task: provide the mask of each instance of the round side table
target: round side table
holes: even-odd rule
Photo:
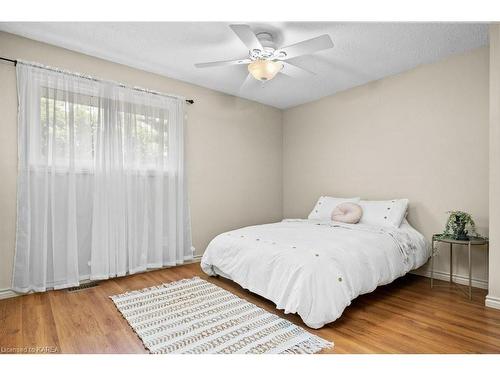
[[[471,250],[471,246],[479,245],[484,247],[488,255],[489,242],[487,238],[475,237],[470,237],[469,240],[458,240],[451,238],[445,237],[441,237],[436,233],[432,238],[431,270],[431,281],[430,279],[431,289],[433,286],[434,258],[437,253],[437,251],[434,244],[439,242],[444,243],[448,243],[450,252],[450,283],[455,284],[453,281],[453,245],[464,245],[468,247],[468,269],[469,275],[468,295],[470,300],[472,297],[472,267]]]

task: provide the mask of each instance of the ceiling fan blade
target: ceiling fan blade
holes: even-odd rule
[[[316,52],[322,50],[328,49],[333,47],[333,43],[328,33],[320,36],[291,45],[278,49],[275,53],[276,59],[283,60],[287,60],[299,56],[311,54]],[[286,55],[282,57],[279,55],[283,53],[283,51]]]
[[[282,61],[283,67],[283,69],[279,72],[281,73],[288,76],[293,77],[305,77],[317,74],[308,70],[288,62]]]
[[[256,81],[250,73],[249,72],[245,79],[240,86],[238,92],[241,93],[247,89],[254,86],[256,82]]]
[[[229,26],[236,34],[249,50],[250,51],[255,49],[263,51],[263,47],[255,34],[248,25],[240,24],[236,24]]]
[[[205,68],[210,67],[225,66],[241,64],[247,64],[253,61],[247,58],[243,59],[235,60],[219,61],[203,63],[198,63],[194,64],[196,68]]]
[[[238,94],[245,94],[245,92],[249,93],[249,90],[253,91],[258,88],[262,89],[266,87],[269,83],[268,81],[260,81],[256,79],[249,73],[246,77],[242,84],[240,86],[238,90]]]

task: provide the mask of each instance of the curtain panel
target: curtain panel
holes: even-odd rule
[[[20,292],[41,291],[77,286],[82,279],[104,279],[182,263],[193,257],[184,163],[184,99],[142,91],[111,82],[101,81],[20,61],[17,65],[17,77],[19,108],[18,119],[18,162],[16,248],[13,275],[13,290]]]

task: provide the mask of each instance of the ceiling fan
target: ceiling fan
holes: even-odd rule
[[[248,49],[248,57],[235,60],[219,61],[194,64],[198,68],[204,68],[242,64],[248,64],[248,69],[249,73],[245,82],[251,77],[261,81],[267,81],[272,79],[279,73],[294,77],[299,76],[308,75],[313,73],[290,62],[288,60],[296,57],[310,54],[333,47],[333,43],[329,35],[325,34],[317,37],[300,42],[291,45],[278,48],[274,44],[272,35],[266,32],[262,32],[255,34],[248,25],[242,24],[235,24],[229,26],[244,44]]]

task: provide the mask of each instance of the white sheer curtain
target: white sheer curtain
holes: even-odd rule
[[[18,144],[19,150],[16,253],[13,276],[13,289],[19,292],[42,291],[49,287],[62,288],[78,285],[81,279],[102,279],[180,263],[192,257],[190,222],[187,200],[184,164],[184,99],[122,87],[115,83],[101,81],[28,63],[18,62],[17,69],[19,107]]]

